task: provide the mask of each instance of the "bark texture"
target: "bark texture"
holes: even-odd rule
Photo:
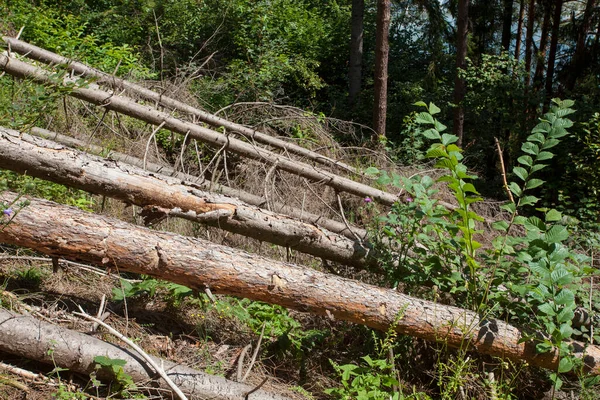
[[[154,384],[166,389],[170,389],[153,369],[143,361],[140,356],[116,345],[102,341],[94,337],[9,311],[0,308],[0,350],[12,354],[51,365],[56,365],[87,376],[95,370],[94,356],[103,356],[127,361],[123,370],[139,383],[154,379]],[[248,385],[231,381],[221,377],[212,375],[151,356],[163,368],[178,387],[188,395],[196,399],[241,400],[253,387]],[[259,390],[250,395],[250,399],[277,400],[284,400],[289,398]],[[100,379],[109,380],[111,376],[99,374]],[[52,355],[48,354],[52,349]]]
[[[534,342],[520,342],[524,334],[519,329],[498,320],[481,318],[473,312],[407,296],[398,292],[339,277],[291,264],[278,262],[206,241],[142,228],[113,219],[84,212],[76,208],[58,205],[44,200],[31,199],[31,204],[20,211],[0,233],[0,242],[31,248],[48,255],[83,261],[156,277],[198,289],[209,287],[213,293],[222,293],[276,304],[306,312],[329,316],[383,330],[394,326],[398,332],[434,341],[442,341],[450,347],[460,347],[486,354],[517,360],[524,360],[533,365],[551,369],[557,369],[559,360],[556,352],[536,354]],[[575,351],[584,361],[591,373],[600,374],[600,348],[573,342]],[[11,192],[0,195],[0,201],[11,201],[16,195]]]
[[[389,50],[389,32],[391,16],[391,0],[377,0],[376,44],[375,53],[374,100],[373,128],[378,135],[386,135],[387,96],[388,66]]]
[[[273,165],[280,169],[329,186],[336,190],[345,192],[362,197],[369,197],[378,202],[388,205],[392,204],[397,200],[397,196],[315,167],[271,152],[257,147],[252,144],[191,123],[183,121],[173,117],[167,113],[159,111],[151,107],[136,103],[132,100],[96,89],[78,88],[68,92],[71,96],[158,126],[162,124],[165,129],[194,138],[216,148],[223,148],[236,154]],[[32,79],[37,82],[61,87],[63,83],[58,83],[52,80],[46,71],[3,54],[0,54],[0,68],[15,77]]]
[[[237,198],[246,203],[262,208],[268,203],[265,198],[245,191],[208,181],[202,177],[194,176],[177,171],[171,167],[148,162],[144,163],[141,159],[122,153],[111,151],[106,158],[135,166],[153,172],[169,176],[198,186],[207,191],[214,192]],[[356,237],[367,238],[367,233],[364,229],[320,216],[300,209],[275,202],[272,208],[278,210],[280,214],[284,214],[310,224],[317,225],[337,234],[340,234],[355,241]],[[30,130],[32,134],[75,148],[86,150],[94,154],[100,154],[106,150],[99,146],[89,144],[77,139],[41,128],[35,127]]]
[[[0,127],[0,167],[80,189],[96,194],[104,195],[145,208],[142,215],[148,218],[149,224],[154,219],[171,215],[202,223],[263,241],[287,247],[318,257],[363,268],[375,259],[367,257],[369,253],[367,247],[357,241],[310,224],[246,204],[235,198],[206,192],[194,185],[172,178],[77,151],[44,139]]]
[[[66,65],[69,70],[86,77],[93,77],[98,79],[97,83],[109,86],[115,90],[125,89],[145,99],[169,108],[185,112],[214,127],[224,127],[236,133],[260,143],[266,144],[285,151],[322,164],[338,167],[356,173],[356,169],[346,164],[297,145],[274,137],[203,111],[164,95],[153,91],[131,82],[124,80],[48,51],[14,38],[3,37],[4,41],[10,45],[10,49],[29,58],[47,64]]]
[[[364,12],[364,0],[352,0],[352,7],[351,32],[350,60],[349,61],[349,94],[348,96],[350,108],[354,109],[358,103],[361,87],[362,66],[363,48],[363,36],[364,30],[363,26]]]
[[[525,12],[525,0],[520,0],[519,15],[517,25],[517,29],[515,47],[514,58],[520,61],[521,57],[521,48],[522,36],[523,24]]]
[[[544,109],[547,110],[547,107],[553,94],[553,88],[555,64],[556,58],[559,35],[559,31],[563,5],[563,0],[554,0],[554,13],[552,25],[552,33],[549,53],[545,87],[546,95]]]
[[[535,16],[535,0],[529,0],[528,10],[527,17],[527,26],[525,47],[526,47],[525,61],[526,81],[526,86],[529,86],[531,82],[531,69],[532,65],[533,43],[534,30]]]
[[[466,63],[468,32],[468,18],[469,0],[458,0],[457,32],[457,50],[455,86],[453,95],[455,105],[453,127],[453,132],[458,138],[458,145],[461,146],[463,140],[464,124],[464,108],[462,104],[464,98],[466,94],[466,83],[464,79],[459,76],[459,69],[466,69]]]

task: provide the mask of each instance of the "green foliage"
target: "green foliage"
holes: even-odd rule
[[[114,359],[104,356],[94,356],[95,370],[95,374],[101,369],[108,372],[113,379],[110,389],[111,394],[115,394],[127,398],[147,398],[144,396],[136,393],[138,389],[134,382],[132,377],[124,371],[123,367],[126,365],[126,361],[121,359]]]
[[[567,118],[572,112],[573,101],[555,99],[549,112],[543,116],[521,147],[522,155],[512,173],[516,179],[507,186],[515,199],[501,207],[512,215],[508,221],[500,220],[493,225],[500,233],[494,240],[492,249],[484,251],[475,236],[480,233],[476,223],[484,220],[469,207],[481,199],[462,160],[461,150],[455,145],[456,137],[443,133],[446,127],[433,117],[440,111],[434,104],[416,103],[428,109],[416,115],[415,122],[427,128],[422,135],[434,141],[426,156],[437,159],[435,166],[446,171],[437,181],[446,183],[459,207],[450,210],[432,198],[435,193],[433,180],[428,177],[406,179],[370,168],[365,172],[379,175],[378,183],[385,185],[392,184],[406,192],[387,215],[380,218],[377,225],[383,238],[376,236],[376,240],[390,249],[385,267],[386,281],[394,285],[403,284],[410,292],[436,298],[438,290],[450,294],[457,304],[491,315],[501,316],[537,332],[525,338],[534,342],[539,352],[558,351],[561,364],[551,376],[557,390],[563,384],[559,375],[573,370],[579,361],[572,354],[573,321],[582,278],[596,272],[588,265],[588,257],[572,249],[567,242],[571,234],[561,212],[554,209],[541,208],[533,209],[539,200],[533,193],[546,183],[537,176],[554,156],[551,149],[558,145],[573,123]],[[523,215],[527,210],[535,214],[529,216]]]
[[[72,189],[60,184],[42,180],[25,175],[21,175],[8,170],[0,170],[0,190],[10,190],[24,194],[43,198],[60,203],[75,206],[86,211],[92,211],[93,203],[92,196],[88,193],[82,190]],[[27,204],[20,201],[20,207]]]

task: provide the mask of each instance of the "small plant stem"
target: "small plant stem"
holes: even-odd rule
[[[106,329],[112,334],[124,342],[132,348],[158,373],[181,400],[187,400],[186,396],[168,376],[166,373],[151,357],[132,341],[110,326],[102,321],[85,313],[79,305],[80,312],[73,312],[73,314],[97,323]]]
[[[265,323],[263,323],[260,336],[254,352],[249,366],[241,381],[242,382],[244,382],[247,378],[248,377],[255,362],[258,354],[264,334],[265,327]]]
[[[514,199],[512,193],[509,188],[508,185],[503,157],[502,148],[501,150],[500,144],[497,138],[495,136],[494,138],[497,149],[500,162],[502,176],[503,180],[503,184],[508,196],[508,197],[512,203],[514,203]]]

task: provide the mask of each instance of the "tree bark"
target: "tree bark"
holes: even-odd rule
[[[145,162],[138,158],[122,153],[111,151],[107,158],[160,174],[167,175],[200,187],[206,191],[218,193],[237,198],[246,203],[262,208],[268,203],[265,198],[241,190],[205,180],[204,178],[182,173],[168,166]],[[367,237],[367,233],[364,229],[320,216],[297,208],[275,202],[272,207],[280,213],[308,223],[319,226],[353,240]],[[102,147],[89,144],[77,139],[41,128],[35,127],[30,130],[34,135],[66,145],[70,147],[85,150],[94,154],[100,154],[106,150]]]
[[[530,0],[528,9],[526,41],[525,67],[526,75],[526,87],[530,86],[531,82],[531,69],[532,65],[533,43],[534,28],[535,16],[535,0]]]
[[[513,6],[514,0],[504,0],[503,25],[502,35],[501,39],[501,43],[504,51],[509,52],[510,46],[512,35],[512,28]]]
[[[578,32],[575,53],[571,62],[570,72],[569,73],[566,80],[566,87],[570,92],[574,89],[577,78],[581,73],[584,68],[585,63],[586,45],[586,41],[591,24],[594,9],[596,6],[596,0],[588,0],[584,11],[583,20]],[[596,41],[598,41],[598,33],[596,36]],[[598,31],[600,32],[600,27]]]
[[[354,110],[358,104],[360,95],[362,70],[363,44],[363,36],[364,30],[363,26],[364,12],[364,0],[352,0],[352,7],[351,34],[351,42],[349,66],[349,97],[348,95],[350,109]]]
[[[411,297],[390,289],[386,289],[250,254],[203,240],[150,230],[107,217],[91,214],[75,208],[59,205],[46,200],[30,199],[31,203],[16,214],[10,223],[0,230],[0,243],[28,247],[47,255],[82,261],[165,279],[198,290],[209,287],[213,293],[222,293],[270,303],[364,325],[385,331],[392,327],[398,332],[432,341],[443,341],[446,345],[515,360],[523,360],[533,365],[554,370],[558,367],[559,359],[557,352],[536,354],[535,343],[530,341],[520,342],[524,332],[500,320],[484,319],[471,311]],[[587,370],[594,374],[600,374],[600,348],[573,342],[576,355],[583,358]],[[0,201],[11,202],[17,196],[12,193],[5,193],[0,196]]]
[[[220,133],[173,117],[167,113],[159,111],[151,107],[135,103],[133,100],[95,89],[81,88],[69,90],[69,95],[146,122],[157,126],[162,125],[165,129],[194,138],[216,148],[223,148],[236,154],[273,165],[280,169],[329,186],[336,190],[345,192],[362,197],[369,197],[375,201],[391,206],[397,199],[396,195],[379,190],[366,185],[298,161],[276,154],[235,138],[229,137]],[[65,87],[60,83],[54,82],[46,71],[0,53],[0,68],[10,74],[19,78],[32,79],[36,82],[60,87]]]
[[[548,59],[548,64],[546,78],[545,89],[546,93],[544,105],[544,109],[546,110],[551,98],[552,98],[553,92],[554,72],[558,41],[561,18],[562,12],[563,0],[554,0],[554,13],[552,27],[551,41]]]
[[[154,379],[154,383],[165,389],[170,389],[164,382],[137,354],[111,343],[104,342],[94,337],[0,308],[0,350],[15,355],[40,362],[65,368],[77,373],[88,375],[95,371],[94,357],[101,356],[127,361],[123,368],[137,383],[146,382],[150,379]],[[222,377],[212,375],[151,356],[163,368],[178,387],[188,395],[198,399],[241,400],[253,387],[248,385],[228,380]],[[251,399],[276,400],[284,400],[289,398],[283,396],[269,393],[260,389],[251,395]],[[105,382],[111,380],[111,376],[101,371],[97,376]]]
[[[366,244],[286,216],[248,205],[235,198],[202,191],[196,186],[156,173],[150,173],[134,166],[129,166],[71,149],[46,140],[0,127],[0,167],[80,189],[96,194],[104,195],[145,208],[141,214],[152,224],[152,219],[163,218],[169,215],[187,219],[263,241],[276,244],[318,257],[345,264],[363,268],[376,262],[376,258],[371,255]]]
[[[457,30],[457,45],[456,72],[454,94],[454,101],[455,106],[454,115],[453,133],[458,137],[458,146],[462,145],[464,129],[464,112],[463,101],[466,94],[466,83],[464,79],[459,76],[459,70],[466,68],[467,43],[468,37],[468,16],[469,0],[458,0]]]
[[[548,44],[548,39],[550,31],[550,27],[552,14],[552,1],[543,2],[544,13],[541,36],[540,37],[540,44],[538,49],[535,74],[534,77],[534,87],[540,90],[543,86],[543,76],[546,63],[546,56]]]
[[[519,15],[517,26],[517,30],[515,46],[515,50],[514,57],[516,60],[520,60],[521,54],[520,55],[521,49],[522,35],[524,18],[525,12],[525,0],[520,0]]]
[[[388,61],[389,53],[389,32],[391,16],[391,0],[377,0],[376,46],[375,51],[375,72],[374,97],[373,128],[378,135],[386,136],[387,99]]]
[[[358,172],[355,168],[346,164],[297,145],[274,137],[203,111],[190,106],[186,104],[143,87],[100,71],[78,62],[69,59],[14,38],[3,37],[4,41],[9,44],[11,50],[24,55],[28,58],[48,64],[61,65],[66,65],[67,69],[83,76],[97,78],[97,83],[111,87],[115,91],[125,89],[145,99],[160,105],[187,113],[214,127],[224,127],[232,132],[259,143],[263,143],[318,163],[341,168],[354,173]]]

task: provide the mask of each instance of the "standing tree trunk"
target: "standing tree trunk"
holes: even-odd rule
[[[350,109],[353,111],[359,103],[359,99],[361,87],[362,66],[363,46],[363,34],[364,30],[363,26],[364,12],[364,0],[352,0],[352,7],[351,34],[351,44],[349,66],[349,97],[348,97]]]
[[[501,41],[504,51],[508,52],[510,47],[512,32],[512,26],[513,6],[514,0],[504,0],[503,26],[502,37]]]
[[[590,28],[593,12],[596,5],[596,0],[587,0],[582,23],[579,29],[578,34],[575,53],[571,63],[570,70],[566,82],[566,88],[571,91],[574,87],[578,76],[580,75],[585,64],[586,42],[587,35]],[[596,36],[596,44],[599,39],[598,33]],[[600,24],[598,30],[600,33]]]
[[[464,69],[466,66],[468,23],[468,16],[469,0],[459,0],[458,5],[457,30],[457,53],[456,66],[457,68],[455,80],[454,97],[454,103],[456,107],[454,113],[454,121],[453,132],[459,139],[457,144],[462,146],[464,126],[464,108],[462,103],[466,93],[466,83],[464,79],[460,77],[459,73],[460,69]]]
[[[530,86],[531,82],[531,69],[533,49],[534,21],[535,23],[535,0],[529,0],[528,15],[527,25],[526,44],[525,64],[526,78],[526,87]]]
[[[389,31],[391,15],[391,0],[377,0],[377,19],[376,38],[375,61],[374,109],[373,120],[373,128],[378,135],[386,135],[387,90],[388,68],[389,44]]]
[[[544,105],[545,110],[547,105],[552,97],[553,89],[554,74],[556,55],[558,42],[559,30],[562,12],[563,0],[555,0],[554,8],[554,13],[552,25],[552,34],[549,54],[545,88],[546,94]]]
[[[514,55],[515,59],[519,60],[520,58],[522,35],[523,26],[525,10],[525,0],[520,0],[519,15],[517,27],[516,41],[515,46],[515,50]]]
[[[543,8],[544,6],[544,16],[542,26],[542,30],[540,38],[540,44],[538,50],[537,56],[536,67],[534,78],[534,87],[536,90],[543,88],[543,75],[546,63],[546,56],[548,44],[548,39],[550,31],[550,26],[552,14],[552,2],[545,2]]]

